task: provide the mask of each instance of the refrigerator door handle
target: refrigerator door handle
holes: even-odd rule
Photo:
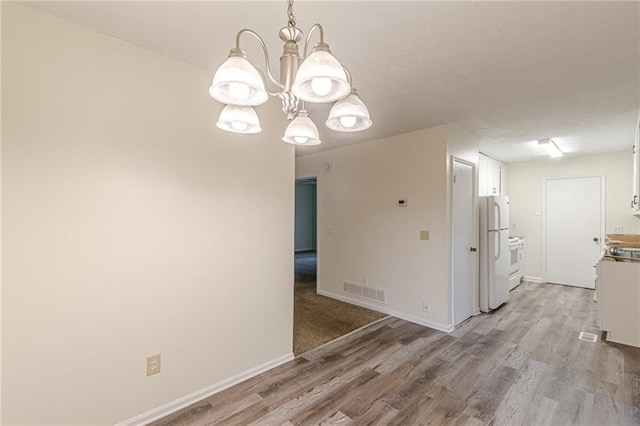
[[[500,231],[495,232],[495,234],[497,238],[497,248],[495,258],[496,261],[500,258],[501,254],[501,244]]]
[[[498,230],[502,229],[501,223],[502,225],[501,216],[501,211],[500,207],[498,203],[494,201],[494,207],[497,213],[497,220],[496,229]]]

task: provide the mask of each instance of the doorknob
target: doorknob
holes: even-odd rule
[[[599,238],[597,237],[593,237],[593,241],[596,242],[600,241],[599,240]]]
[[[471,252],[475,252],[478,250],[474,247],[471,247],[470,250]]]

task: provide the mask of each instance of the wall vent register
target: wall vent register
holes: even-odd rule
[[[387,303],[386,290],[374,288],[367,286],[346,281],[343,281],[343,292],[349,294],[386,304]]]

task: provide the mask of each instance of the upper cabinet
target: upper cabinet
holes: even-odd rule
[[[479,175],[478,182],[479,187],[478,192],[479,196],[500,195],[506,195],[505,180],[506,182],[506,173],[507,169],[505,164],[498,161],[481,153],[479,156],[478,171]]]
[[[636,128],[636,135],[633,148],[633,197],[631,201],[631,205],[632,209],[634,215],[640,216],[640,149],[640,128]]]

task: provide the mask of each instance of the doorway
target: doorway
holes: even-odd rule
[[[293,349],[296,356],[308,351],[366,325],[385,317],[387,315],[317,294],[318,258],[321,262],[322,241],[317,242],[317,199],[318,191],[317,178],[297,179],[295,184],[294,267],[294,294]]]
[[[453,323],[455,327],[473,315],[477,306],[476,297],[476,289],[478,284],[477,275],[477,252],[475,248],[476,220],[474,205],[474,182],[475,166],[454,157],[453,162],[452,197],[452,221],[453,279]]]
[[[591,289],[595,288],[595,265],[601,253],[605,219],[604,204],[604,176],[570,178],[544,179],[544,237],[543,278],[546,282],[587,288]]]
[[[295,216],[294,247],[295,257],[294,261],[295,269],[295,284],[301,284],[312,285],[315,292],[317,268],[317,178],[297,179],[295,185]]]

